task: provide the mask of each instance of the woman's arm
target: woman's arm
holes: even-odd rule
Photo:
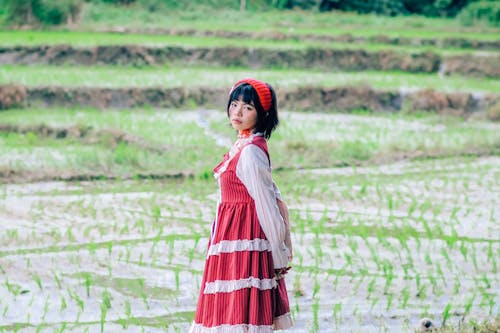
[[[286,232],[284,241],[286,246],[288,247],[290,253],[289,256],[289,261],[292,261],[293,257],[293,251],[291,239],[291,229],[289,217],[289,213],[288,208],[285,202],[281,200],[281,196],[280,198],[277,198],[277,203],[280,213],[280,214],[283,218],[285,225]]]
[[[275,192],[275,186],[271,174],[271,170],[267,156],[264,151],[255,145],[250,144],[244,148],[241,152],[236,171],[238,177],[246,187],[251,197],[254,199],[258,218],[261,226],[271,246],[274,265],[274,269],[281,269],[287,266],[290,253],[289,248],[285,245],[286,233],[286,226],[283,218],[280,212]]]

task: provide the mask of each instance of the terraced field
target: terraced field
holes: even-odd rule
[[[25,90],[22,105],[0,111],[0,332],[186,332],[194,315],[211,221],[214,217],[217,188],[210,172],[235,138],[223,113],[228,86],[241,77],[254,76],[272,83],[279,91],[281,125],[269,142],[275,178],[291,210],[294,263],[287,279],[295,328],[289,332],[413,332],[422,317],[430,317],[437,326],[471,329],[483,322],[492,322],[492,333],[500,321],[500,276],[497,268],[500,251],[498,198],[500,194],[500,126],[495,120],[494,108],[499,99],[500,79],[495,75],[447,73],[442,69],[425,73],[400,70],[299,68],[288,63],[256,68],[244,65],[230,67],[205,60],[195,65],[182,56],[164,64],[133,64],[143,52],[128,53],[126,65],[113,55],[108,62],[87,64],[32,61],[28,52],[21,62],[4,56],[16,48],[70,47],[93,49],[107,46],[205,48],[220,51],[238,41],[237,36],[252,30],[254,34],[237,46],[246,52],[254,45],[272,51],[337,50],[353,49],[365,54],[395,52],[405,59],[411,54],[431,51],[439,62],[452,56],[498,57],[498,30],[459,28],[444,20],[426,21],[413,18],[378,21],[373,17],[282,14],[282,24],[269,25],[273,16],[264,12],[257,21],[252,13],[237,26],[220,23],[224,12],[189,25],[194,17],[171,15],[171,26],[155,24],[151,13],[147,24],[137,28],[138,13],[132,13],[126,25],[117,11],[115,22],[102,23],[90,5],[84,21],[72,31],[0,32],[0,85],[12,84]],[[357,41],[322,43],[319,38],[336,39],[347,33]],[[385,39],[373,35],[376,27],[392,24]],[[480,51],[468,46],[472,42],[493,42]],[[404,43],[433,40],[432,48]],[[460,40],[469,41],[449,46],[443,40]],[[156,35],[167,30],[168,36]]]

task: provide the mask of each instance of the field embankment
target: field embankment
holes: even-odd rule
[[[469,93],[444,93],[431,90],[425,90],[413,92],[387,91],[378,91],[368,87],[345,87],[319,88],[302,88],[279,91],[278,98],[281,107],[290,110],[314,110],[323,109],[346,112],[358,110],[399,112],[404,111],[410,112],[425,111],[468,117],[478,112],[485,111],[500,102],[500,96],[493,94],[476,95]],[[198,87],[194,89],[178,88],[164,89],[158,88],[85,88],[41,87],[26,88],[26,98],[19,104],[46,107],[87,107],[103,109],[110,108],[118,109],[123,108],[151,107],[158,108],[187,108],[192,105],[213,108],[224,103],[227,89],[204,87]]]
[[[456,74],[496,78],[500,77],[500,56],[480,56],[468,55],[444,57],[430,52],[416,53],[403,53],[391,51],[369,52],[361,50],[310,49],[302,50],[279,50],[252,48],[229,47],[213,48],[170,47],[120,46],[75,47],[68,45],[56,45],[58,46],[12,47],[0,47],[0,63],[7,64],[32,64],[69,65],[87,66],[96,65],[113,65],[136,66],[173,64],[213,66],[245,67],[254,69],[277,68],[299,68],[306,69],[310,68],[331,71],[360,71],[367,70],[390,71],[401,71],[419,73],[429,73]]]

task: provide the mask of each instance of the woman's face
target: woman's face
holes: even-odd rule
[[[229,109],[229,116],[232,127],[236,130],[240,132],[246,130],[252,131],[256,126],[257,122],[257,112],[255,107],[253,103],[249,104],[244,102],[241,97],[237,100],[233,100],[230,104]]]

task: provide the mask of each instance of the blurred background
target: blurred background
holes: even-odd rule
[[[211,172],[235,138],[224,113],[231,84],[246,76],[266,81],[276,89],[281,123],[269,141],[273,174],[290,209],[295,257],[287,280],[295,326],[290,332],[410,332],[435,328],[445,332],[497,332],[499,328],[500,280],[497,264],[500,253],[498,197],[500,192],[500,1],[449,0],[263,0],[181,1],[155,0],[0,0],[0,332],[186,332],[194,315],[210,227],[215,211],[217,187]]]

